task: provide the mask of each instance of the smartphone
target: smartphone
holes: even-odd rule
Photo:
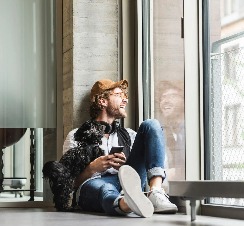
[[[124,146],[115,146],[117,147],[112,147],[109,153],[110,154],[119,153],[123,151]]]

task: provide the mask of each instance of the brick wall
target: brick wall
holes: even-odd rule
[[[118,42],[119,4],[117,0],[63,0],[63,112],[64,138],[70,130],[77,127],[87,119],[89,118],[89,91],[96,80],[103,78],[109,78],[116,81],[118,77]]]

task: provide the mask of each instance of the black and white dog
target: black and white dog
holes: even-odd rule
[[[94,160],[100,156],[104,155],[104,151],[98,146],[101,144],[101,139],[104,134],[104,127],[100,124],[96,122],[89,120],[80,127],[74,135],[74,139],[78,142],[78,146],[67,151],[62,157],[59,161],[50,161],[44,164],[43,171],[42,169],[44,179],[48,179],[53,196],[53,200],[55,204],[55,208],[59,211],[72,211],[73,209],[72,202],[74,189],[74,183],[76,178],[85,168],[90,162]]]
[[[74,184],[76,178],[89,163],[104,153],[103,150],[98,147],[87,146],[86,148],[79,147],[68,150],[62,157],[59,161],[50,161],[44,164],[43,170],[43,174],[44,178],[49,180],[50,185],[53,195],[53,200],[55,204],[55,208],[59,211],[73,211],[72,201],[73,197],[73,192],[75,191]]]

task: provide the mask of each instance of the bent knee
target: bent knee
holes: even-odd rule
[[[143,126],[156,127],[161,127],[159,121],[156,119],[145,119],[147,120],[143,121],[141,125]]]

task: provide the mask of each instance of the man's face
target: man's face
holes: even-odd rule
[[[117,87],[118,88],[113,89],[112,92],[109,97],[108,100],[107,109],[106,107],[107,113],[108,115],[117,119],[123,118],[127,117],[127,114],[125,109],[128,102],[128,100],[124,93],[121,89]]]
[[[179,115],[183,113],[184,111],[184,100],[183,93],[181,93],[177,90],[173,89],[168,89],[161,95],[160,104],[160,108],[162,112],[164,117],[173,119],[179,117]]]

